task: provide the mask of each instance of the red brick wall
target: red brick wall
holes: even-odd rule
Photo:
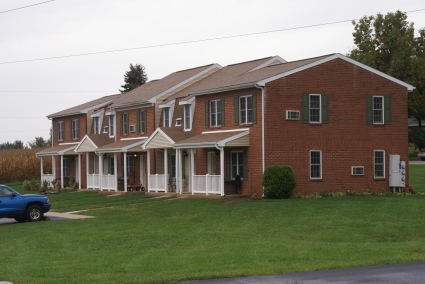
[[[87,118],[85,114],[80,114],[78,115],[70,116],[59,118],[54,118],[52,124],[53,128],[52,130],[53,146],[56,146],[60,144],[58,143],[66,143],[79,142],[86,135],[87,131]],[[80,135],[78,139],[71,139],[71,121],[75,119],[79,119],[80,121]],[[57,140],[57,122],[61,121],[65,122],[64,123],[64,139],[60,141]]]
[[[389,191],[389,154],[401,154],[401,160],[408,161],[407,92],[406,88],[340,59],[326,63],[272,82],[266,85],[267,94],[265,98],[266,116],[265,124],[266,128],[265,138],[266,160],[266,166],[277,164],[283,164],[290,165],[294,170],[297,181],[296,192],[345,191],[350,190],[359,191]],[[317,94],[327,94],[329,101],[329,123],[319,125],[303,124],[302,119],[302,93]],[[367,95],[391,96],[392,125],[366,125],[366,99]],[[310,181],[309,162],[309,150],[322,150],[322,181]],[[385,179],[374,179],[374,165],[373,150],[385,150]],[[285,110],[299,110],[301,118],[297,121],[287,121],[285,115]],[[364,176],[351,176],[351,166],[364,166]]]
[[[146,108],[141,108],[122,111],[117,111],[116,114],[116,129],[117,141],[118,141],[123,138],[147,137],[149,137],[155,130],[155,114],[154,107],[148,107]],[[127,112],[129,117],[129,125],[134,125],[136,129],[136,131],[121,135],[120,129],[121,123],[120,121],[121,117],[121,113],[124,113],[122,112]],[[143,110],[143,109],[147,111],[146,116],[146,126],[147,133],[137,133],[137,113],[139,110]]]

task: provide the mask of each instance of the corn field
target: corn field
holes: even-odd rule
[[[40,151],[45,148],[35,148],[33,149],[0,150],[0,184],[8,182],[17,181],[29,180],[33,178],[40,179],[41,169],[41,164],[40,159],[36,157],[35,153]],[[44,173],[52,173],[52,161],[50,156],[46,157],[43,157],[43,169]]]

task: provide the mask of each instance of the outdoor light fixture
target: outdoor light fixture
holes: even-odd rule
[[[187,151],[185,149],[182,153],[183,157],[187,157],[188,155]]]

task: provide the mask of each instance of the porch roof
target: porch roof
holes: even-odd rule
[[[36,153],[36,156],[39,157],[45,156],[62,155],[75,155],[74,149],[76,148],[77,144],[67,144],[63,145],[59,145],[45,149]]]
[[[175,143],[189,138],[194,135],[192,131],[184,131],[182,127],[158,127],[155,131],[149,138],[146,142],[142,147],[145,149],[171,148],[172,148]]]
[[[131,139],[122,140],[111,143],[103,146],[96,149],[95,153],[106,153],[125,152],[138,152],[142,151],[141,147],[140,146],[145,143],[148,137],[141,137],[139,138]]]
[[[108,135],[100,134],[86,134],[80,142],[75,148],[75,152],[79,153],[84,152],[93,152],[98,148],[105,145],[109,144],[113,141],[112,140]]]
[[[240,129],[221,131],[212,131],[204,132],[200,134],[174,144],[174,148],[208,148],[218,146],[218,147],[241,146],[249,146],[249,129],[245,128],[244,129]]]

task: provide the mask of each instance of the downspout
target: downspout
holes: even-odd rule
[[[261,86],[257,84],[255,84],[255,87],[261,89],[262,93],[261,97],[262,99],[262,140],[262,172],[264,175],[265,167],[265,119],[264,104],[265,86]],[[264,197],[264,187],[262,187],[263,192],[263,196],[261,197]]]

